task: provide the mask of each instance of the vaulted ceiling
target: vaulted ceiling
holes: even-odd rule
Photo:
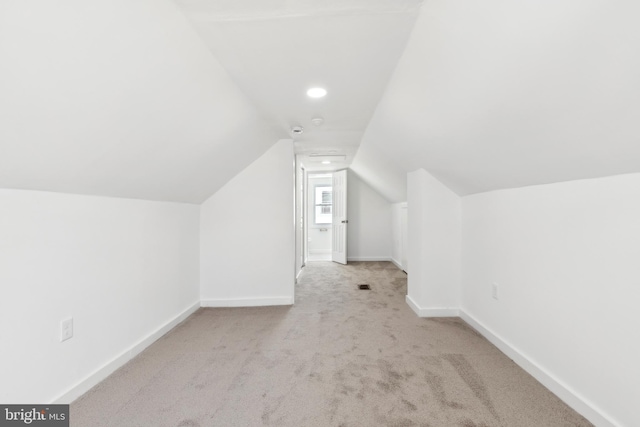
[[[204,45],[180,10],[169,0],[104,0],[86,2],[81,0],[0,1],[0,187],[196,203],[202,202],[263,153],[279,139],[288,137],[263,117]]]
[[[640,15],[638,2],[591,0],[543,0],[532,2],[449,0],[223,0],[0,1],[0,188],[20,188],[200,203],[280,139],[291,138],[291,126],[303,126],[304,133],[294,137],[296,151],[310,169],[319,169],[321,156],[335,156],[331,169],[349,166],[392,202],[406,199],[405,173],[423,167],[460,195],[496,189],[640,171],[640,140],[635,122],[640,113],[640,30],[634,19]],[[304,91],[314,85],[328,89],[326,98],[309,100]],[[317,127],[310,120],[320,117],[324,122]]]
[[[391,164],[402,174],[422,167],[460,195],[499,189],[635,172],[640,172],[640,132],[637,126],[640,108],[640,27],[636,22],[640,12],[640,3],[625,1],[575,0],[540,0],[535,2],[430,0],[424,4],[410,40],[362,141],[361,153]],[[352,167],[368,177],[378,173],[358,156]],[[403,197],[395,192],[390,198]]]
[[[175,0],[216,58],[228,72],[231,78],[269,121],[284,132],[289,132],[293,126],[303,126],[303,133],[295,136],[295,148],[308,169],[341,169],[351,164],[365,130],[408,40],[420,7],[422,0],[251,0],[233,1],[199,0]],[[323,87],[329,92],[323,99],[309,98],[305,92],[311,87]],[[322,125],[311,124],[314,117],[323,119]],[[325,167],[319,161],[329,159],[333,163]]]

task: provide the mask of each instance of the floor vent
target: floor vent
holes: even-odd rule
[[[366,284],[359,284],[358,287],[358,289],[363,290],[371,290],[370,285]]]

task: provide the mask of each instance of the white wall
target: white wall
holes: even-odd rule
[[[330,223],[322,226],[318,226],[310,225],[308,231],[308,254],[330,254],[332,250],[332,227]]]
[[[640,421],[637,405],[640,394],[640,342],[638,338],[640,285],[640,173],[599,179],[578,181],[491,192],[463,198],[463,310],[485,328],[523,356],[538,369],[554,380],[564,386],[567,391],[546,380],[546,385],[599,425],[638,426]],[[491,285],[498,282],[499,300],[491,299]],[[567,389],[579,398],[573,399]]]
[[[347,205],[348,227],[347,254],[348,260],[356,261],[361,260],[367,261],[384,260],[391,260],[392,241],[391,224],[391,204],[382,196],[361,179],[352,171],[348,169],[348,182]]]
[[[406,172],[399,167],[384,150],[380,149],[379,145],[394,147],[398,142],[394,137],[385,138],[381,141],[373,142],[375,131],[372,132],[369,125],[364,135],[355,157],[349,168],[358,175],[358,177],[374,189],[390,203],[398,203],[406,201],[407,197],[407,189]]]
[[[407,251],[408,253],[408,211],[406,202],[396,203],[391,205],[392,227],[392,260],[394,263],[408,273]]]
[[[457,316],[460,303],[461,234],[461,202],[459,197],[423,169],[408,173],[408,228],[409,232],[408,253],[408,262],[410,266],[407,301],[419,316]]]
[[[199,207],[195,205],[61,194],[32,191],[0,189],[0,329],[2,341],[0,356],[0,401],[7,403],[70,401],[86,390],[171,326],[178,320],[198,307],[198,273]],[[59,343],[60,321],[71,316],[74,320],[74,338]]]
[[[295,267],[294,220],[294,162],[292,140],[281,140],[201,205],[201,251],[200,260],[202,305],[207,306],[268,305],[293,303]]]

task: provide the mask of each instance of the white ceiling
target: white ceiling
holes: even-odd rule
[[[16,2],[0,2],[0,187],[196,203],[201,203],[262,154],[280,138],[288,136],[274,129],[243,94],[203,44],[179,10],[169,0],[117,0],[84,2],[79,0],[27,0]]]
[[[309,170],[328,169],[320,160],[330,160],[332,169],[344,168],[350,164],[371,117],[401,55],[418,13],[421,0],[344,0],[322,1],[245,0],[239,1],[175,0],[190,20],[206,44],[234,81],[270,122],[286,134],[294,126],[303,126],[303,134],[295,137],[296,153],[303,155],[303,162]],[[306,97],[306,89],[320,85],[328,90],[328,95],[320,100]],[[310,122],[315,117],[323,117],[324,123],[319,127]],[[344,160],[325,155],[340,155]]]
[[[306,129],[294,144],[309,170],[325,169],[320,160],[333,159],[332,168],[349,166],[390,201],[406,200],[406,173],[422,167],[459,194],[640,171],[640,141],[637,122],[640,115],[640,2],[625,0],[538,0],[534,2],[451,0],[177,0],[117,0],[85,2],[80,0],[0,2],[0,188],[18,188],[196,203],[202,202],[299,124]],[[307,87],[321,85],[330,92],[318,101],[305,97]],[[310,121],[321,116],[325,124],[316,127]]]
[[[403,174],[422,167],[461,195],[499,189],[635,172],[640,172],[640,37],[640,3],[631,1],[577,0],[538,0],[534,2],[431,0],[425,3],[403,56],[368,128],[362,143],[363,153],[377,151],[379,157],[395,164]],[[358,154],[353,166],[370,172]]]

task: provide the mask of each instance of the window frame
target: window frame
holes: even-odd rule
[[[332,210],[333,202],[333,190],[332,185],[322,184],[314,184],[313,203],[313,222],[315,226],[326,226],[332,224],[333,208]],[[325,192],[321,190],[326,188],[330,189],[331,199],[331,203],[323,203],[322,199]],[[318,222],[318,215],[329,215],[329,220],[326,222]],[[324,214],[320,213],[318,208],[326,208],[329,207],[329,212]],[[318,199],[320,196],[320,204]]]

